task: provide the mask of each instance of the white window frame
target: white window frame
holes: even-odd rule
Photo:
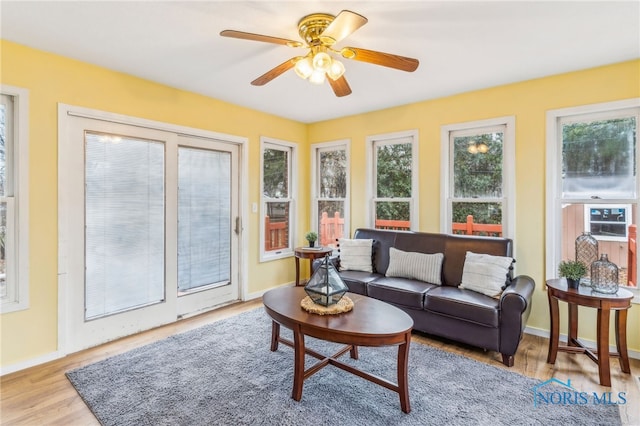
[[[562,204],[568,202],[575,204],[626,204],[629,200],[607,199],[598,200],[574,198],[562,200],[562,195],[561,166],[562,168],[561,120],[574,116],[581,116],[592,115],[596,118],[614,117],[624,110],[640,108],[640,97],[630,99],[551,110],[547,111],[546,122],[546,241],[545,278],[550,279],[557,278],[558,265],[561,259],[562,241]],[[626,288],[635,294],[634,303],[640,303],[640,290],[636,288]],[[636,173],[636,188],[640,189],[640,173]],[[636,171],[640,165],[640,155],[636,155]],[[637,212],[634,219],[637,224],[640,213]],[[640,112],[636,124],[640,127]],[[640,201],[636,204],[640,209]]]
[[[376,198],[377,165],[375,163],[375,150],[377,145],[384,144],[411,143],[412,147],[412,185],[411,198],[393,199],[393,201],[408,201],[410,204],[410,228],[413,232],[419,230],[419,158],[418,145],[419,147],[418,130],[412,130],[367,136],[366,139],[366,158],[368,182],[366,190],[366,196],[368,201],[366,207],[366,226],[370,228],[375,228],[375,203],[378,201],[387,201],[390,199]]]
[[[452,233],[452,203],[457,201],[453,196],[453,146],[451,137],[454,132],[459,136],[466,133],[473,134],[489,131],[494,131],[501,127],[504,133],[503,150],[502,198],[493,199],[487,198],[487,202],[501,202],[503,206],[502,215],[502,235],[506,238],[515,239],[515,184],[516,179],[515,172],[515,116],[506,116],[496,118],[460,123],[451,125],[441,126],[441,215],[440,229],[442,233]]]
[[[336,141],[312,144],[311,163],[312,176],[311,183],[312,193],[311,208],[312,216],[311,214],[312,225],[311,229],[318,232],[318,203],[321,201],[344,201],[344,234],[346,239],[351,235],[350,222],[350,182],[351,178],[350,165],[350,147],[351,143],[349,139]],[[319,183],[320,169],[319,164],[320,156],[320,152],[325,151],[341,150],[344,149],[346,154],[346,193],[344,199],[338,198],[319,198]]]
[[[296,232],[296,219],[297,215],[296,204],[298,191],[297,184],[298,169],[297,144],[290,142],[261,136],[260,141],[260,244],[260,262],[270,261],[284,258],[294,256],[294,242],[297,241]],[[275,149],[289,152],[289,197],[277,199],[268,198],[264,196],[264,153],[265,149]],[[264,221],[266,214],[266,205],[267,201],[272,202],[275,200],[281,202],[290,202],[289,221],[289,230],[288,247],[273,251],[265,251],[265,236],[266,231]]]
[[[0,305],[0,313],[5,313],[28,309],[29,305],[29,165],[29,91],[26,89],[2,84],[0,88],[2,94],[11,97],[13,102],[12,133],[13,169],[13,196],[3,197],[7,204],[7,239],[5,243],[7,296]]]

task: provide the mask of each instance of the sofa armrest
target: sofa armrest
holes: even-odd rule
[[[525,275],[521,275],[514,278],[511,284],[506,288],[501,297],[500,302],[500,351],[503,355],[507,355],[511,356],[515,354],[517,348],[531,311],[532,297],[535,287],[535,281],[530,277]]]

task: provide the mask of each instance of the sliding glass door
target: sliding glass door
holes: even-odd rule
[[[175,320],[239,298],[238,265],[239,230],[237,226],[239,190],[237,145],[218,140],[183,136],[170,132],[86,118],[74,118],[69,137],[61,146],[60,167],[65,167],[69,187],[61,191],[68,196],[62,214],[67,214],[69,266],[66,279],[68,295],[67,348],[72,352]]]
[[[238,205],[237,152],[235,147],[212,141],[202,143],[198,140],[181,137],[179,141],[178,154],[178,174],[177,261],[178,315],[182,316],[197,312],[214,305],[238,298],[237,281],[233,278],[238,276],[237,262],[232,254],[237,250],[237,238],[240,232]]]

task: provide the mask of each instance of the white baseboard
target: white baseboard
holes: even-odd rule
[[[524,331],[525,333],[549,339],[550,337],[550,332],[545,330],[530,327],[526,327]],[[640,360],[640,352],[632,350],[628,350],[628,356],[631,358]],[[585,339],[580,339],[591,344],[595,349],[596,345],[596,342],[591,340]],[[610,352],[617,352],[617,348],[610,344]],[[560,338],[566,341],[567,335],[565,334],[560,334]]]
[[[62,352],[56,351],[51,353],[35,358],[15,364],[7,366],[0,368],[0,376],[2,376],[22,370],[39,365],[55,360],[62,358],[65,356]]]
[[[266,290],[262,290],[260,291],[247,294],[244,299],[246,301],[255,299],[260,298],[268,291],[276,288],[285,287],[291,287],[295,285],[294,281],[289,283],[286,283],[278,286],[272,287]]]

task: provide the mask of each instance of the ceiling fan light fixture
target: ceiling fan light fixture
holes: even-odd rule
[[[339,61],[334,59],[328,71],[327,70],[327,75],[334,81],[340,78],[344,74],[345,70],[345,68],[343,64]]]
[[[330,68],[332,63],[332,59],[327,53],[323,52],[318,52],[320,53],[315,54],[313,58],[313,68],[316,70],[320,70],[326,73]]]
[[[309,78],[313,71],[313,67],[312,62],[310,57],[304,57],[296,62],[294,69],[296,73],[300,78],[305,79]]]
[[[324,83],[326,73],[323,71],[319,69],[315,69],[311,74],[309,78],[309,80],[311,83],[319,85]]]

